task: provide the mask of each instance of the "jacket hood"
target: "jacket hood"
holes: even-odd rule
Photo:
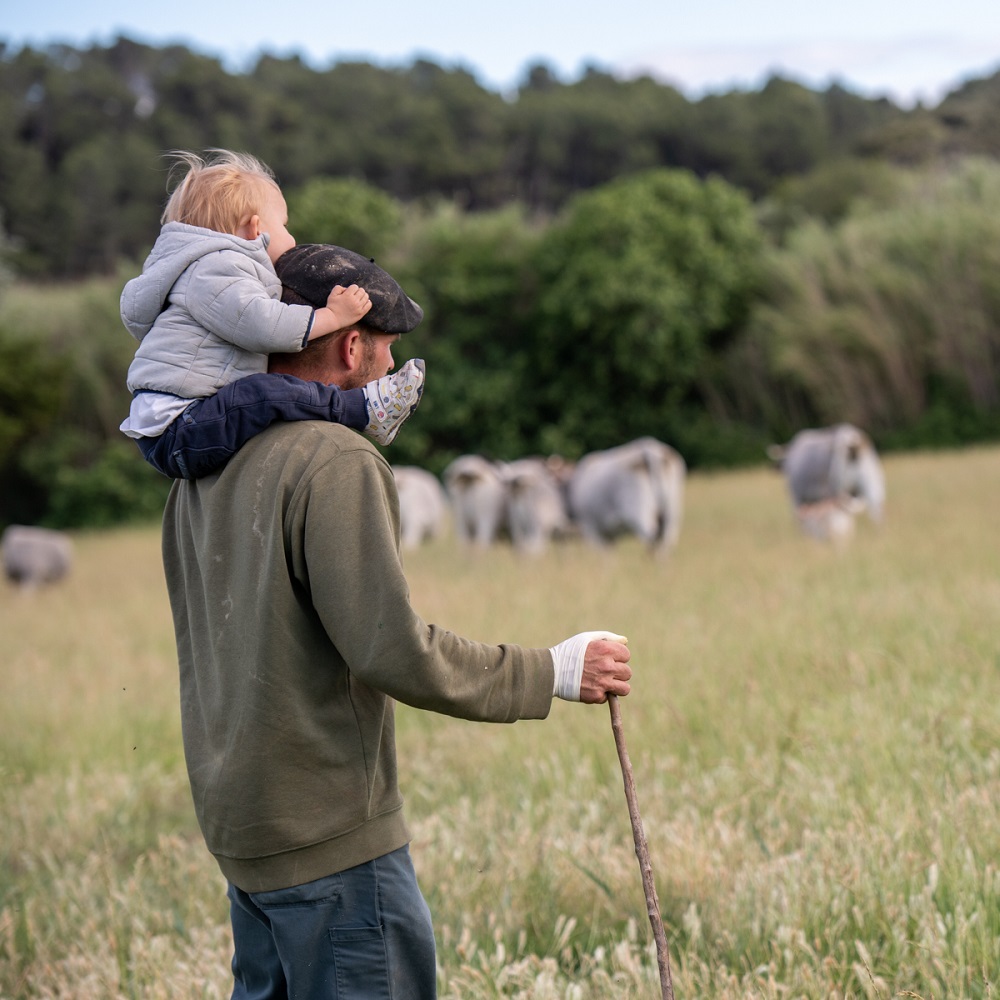
[[[135,339],[141,340],[165,307],[171,290],[182,273],[200,258],[219,251],[237,249],[245,254],[266,256],[268,239],[266,233],[252,241],[228,234],[172,221],[164,225],[143,267],[142,273],[125,284],[120,300],[121,315],[126,328]]]

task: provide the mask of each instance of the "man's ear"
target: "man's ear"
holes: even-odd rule
[[[353,328],[342,332],[339,345],[340,361],[346,370],[353,371],[358,367],[361,361],[361,335],[359,330]]]

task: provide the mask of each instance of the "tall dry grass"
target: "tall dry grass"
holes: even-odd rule
[[[481,639],[547,645],[584,628],[609,627],[630,636],[635,687],[621,707],[668,935],[677,997],[991,997],[1000,972],[1000,614],[1000,449],[891,457],[888,518],[881,531],[863,522],[849,547],[837,550],[798,535],[779,478],[767,469],[690,478],[681,546],[668,562],[653,562],[632,542],[602,554],[574,544],[525,561],[503,548],[474,559],[446,540],[406,556],[414,603],[425,617]],[[30,597],[0,590],[0,851],[0,997],[227,997],[229,940],[222,880],[205,852],[191,812],[180,749],[172,639],[155,529],[78,537],[76,573],[61,586]],[[658,996],[656,967],[607,708],[556,703],[545,722],[486,727],[399,709],[400,765],[419,873],[438,931],[441,994],[448,997],[593,998]]]

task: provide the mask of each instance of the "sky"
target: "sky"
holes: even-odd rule
[[[219,59],[233,72],[249,67],[262,51],[278,56],[298,55],[317,69],[346,60],[361,60],[384,66],[406,66],[416,57],[470,71],[485,88],[512,92],[530,65],[544,63],[561,79],[570,83],[589,65],[625,78],[644,73],[676,86],[693,100],[705,93],[757,88],[774,72],[819,89],[835,82],[867,97],[885,96],[908,108],[918,101],[932,106],[967,78],[986,76],[1000,70],[1000,7],[995,0],[747,0],[542,0],[507,0],[500,6],[468,0],[380,0],[366,4],[288,0],[266,4],[256,0],[94,0],[84,3],[62,0],[7,2],[0,19],[0,39],[13,47],[65,42],[78,47],[109,43],[120,34],[155,46],[177,42]]]

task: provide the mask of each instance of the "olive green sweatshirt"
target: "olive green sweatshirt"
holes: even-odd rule
[[[553,696],[553,667],[549,650],[477,643],[424,621],[413,611],[400,560],[398,500],[390,467],[366,439],[339,425],[316,422],[278,423],[245,445],[218,475],[175,483],[166,506],[163,527],[163,557],[177,640],[184,748],[196,812],[208,846],[228,880],[248,892],[298,885],[367,861],[402,846],[409,840],[398,787],[393,717],[394,701],[464,719],[503,722],[547,716]]]

